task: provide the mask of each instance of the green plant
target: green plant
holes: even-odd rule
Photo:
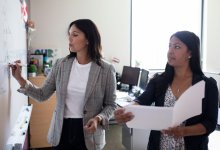
[[[28,73],[36,73],[37,72],[37,68],[36,65],[32,64],[28,67]]]

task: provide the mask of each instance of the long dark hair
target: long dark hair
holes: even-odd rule
[[[88,43],[88,54],[91,60],[95,62],[97,63],[95,64],[101,65],[101,60],[102,56],[101,52],[102,48],[101,43],[101,37],[99,33],[98,29],[95,24],[91,20],[87,19],[78,19],[80,20],[76,20],[72,22],[71,22],[68,28],[68,32],[73,25],[74,25],[85,34],[86,39],[87,37]],[[76,57],[77,54],[74,52],[70,52],[69,57]]]
[[[191,57],[189,61],[189,65],[193,74],[204,75],[203,71],[202,73],[200,58],[200,40],[198,36],[192,32],[188,31],[179,31],[175,33],[169,38],[175,37],[182,41],[187,47],[188,49],[191,53]],[[160,95],[160,94],[164,93],[168,86],[168,85],[172,83],[174,75],[174,67],[169,65],[167,62],[165,69],[165,71],[160,75],[155,75],[153,79],[157,83],[156,86],[156,95]]]

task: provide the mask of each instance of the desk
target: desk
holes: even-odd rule
[[[127,105],[132,104],[132,103],[135,98],[135,97],[128,94],[128,92],[116,91],[116,95],[117,97],[116,102],[118,106],[123,107]]]
[[[123,124],[122,127],[122,143],[125,147],[128,150],[146,150],[147,148],[148,141],[150,133],[150,130],[137,129],[133,128],[128,128],[126,124]]]
[[[123,124],[122,127],[122,143],[125,147],[126,149],[131,150],[146,150],[147,148],[148,140],[150,132],[150,130],[146,130],[138,129],[128,128],[126,124]],[[126,92],[117,91],[116,93],[117,97],[116,102],[120,107],[124,107],[125,106],[134,103],[126,98],[130,97],[133,101],[135,98],[136,97],[128,95],[128,93]]]
[[[31,149],[47,147],[51,147],[51,146],[47,141],[47,136],[54,108],[55,108],[56,102],[56,96],[54,93],[48,100],[42,103],[40,103],[29,97],[28,103],[33,105],[32,115],[30,121],[30,147]],[[29,80],[34,84],[38,86],[41,86],[46,78],[45,76],[39,76],[35,77],[29,77]]]

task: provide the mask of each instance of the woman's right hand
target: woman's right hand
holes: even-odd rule
[[[134,117],[134,115],[130,112],[125,112],[125,108],[120,108],[116,110],[115,110],[114,114],[115,120],[119,123],[125,123],[133,119]]]
[[[20,63],[22,62],[19,60],[17,60],[13,63],[15,64],[9,64],[9,65],[11,68],[13,77],[17,80],[20,78],[21,78],[21,74],[22,68],[23,67],[19,66],[19,62]]]
[[[22,76],[21,74],[22,68],[22,66],[20,66],[21,61],[20,60],[16,60],[14,63],[16,64],[9,64],[10,68],[11,68],[13,77],[18,81],[21,86],[21,87],[25,87],[24,86],[26,82]]]

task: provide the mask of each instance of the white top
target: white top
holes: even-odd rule
[[[85,103],[84,98],[85,100],[85,93],[88,79],[89,75],[90,68],[91,66],[91,62],[83,65],[78,63],[77,59],[75,59],[72,66],[68,84],[67,89],[67,94],[65,104],[64,118],[82,118],[83,116],[83,108]]]

